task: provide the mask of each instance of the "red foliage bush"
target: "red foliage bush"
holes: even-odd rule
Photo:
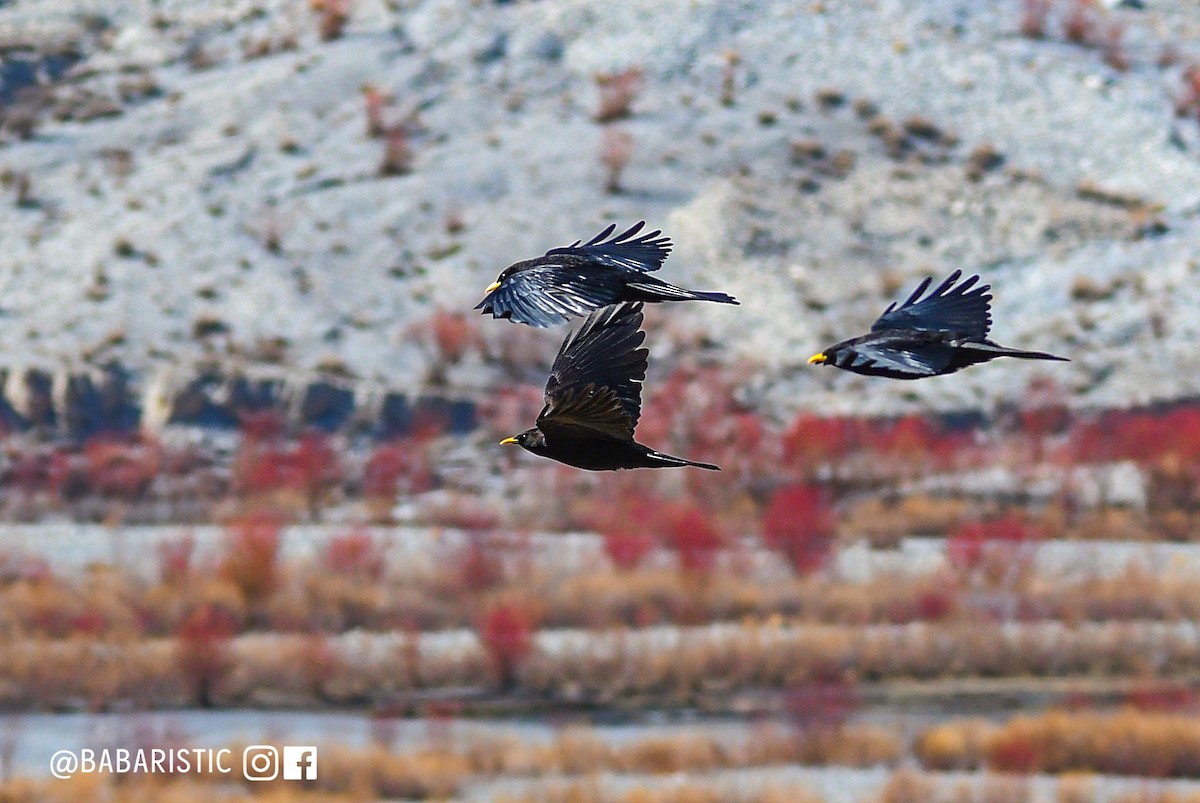
[[[644,492],[639,485],[614,476],[613,481],[605,486],[599,501],[599,511],[589,522],[590,528],[598,532],[602,537],[606,554],[616,568],[627,571],[636,568],[657,543],[658,517],[666,502],[658,497]]]
[[[697,507],[687,504],[673,504],[661,509],[656,516],[655,529],[676,552],[680,568],[686,572],[704,574],[712,570],[719,550],[723,543],[723,538],[713,523],[711,516]]]
[[[606,553],[614,565],[619,569],[627,571],[637,568],[645,557],[654,547],[654,539],[649,533],[642,531],[633,531],[622,529],[606,529],[601,531]]]
[[[177,660],[181,673],[192,683],[199,703],[207,708],[213,704],[212,687],[228,670],[230,663],[228,641],[237,630],[239,624],[234,616],[224,608],[208,603],[192,611],[180,624],[176,633],[178,640]]]
[[[912,414],[897,419],[889,423],[882,423],[873,427],[872,437],[867,441],[877,453],[892,456],[911,459],[927,455],[933,452],[943,434],[937,426],[923,416]]]
[[[948,586],[924,591],[917,596],[915,616],[919,621],[939,621],[948,618],[956,608],[958,603],[958,595],[955,587]]]
[[[842,727],[848,719],[862,704],[855,686],[835,666],[816,668],[812,678],[787,689],[784,694],[784,709],[795,727],[803,731],[837,729]]]
[[[946,550],[946,556],[949,563],[954,569],[964,573],[975,570],[983,561],[985,549],[985,540],[982,529],[975,525],[968,525],[959,528],[947,539]]]
[[[1098,11],[1094,0],[1072,0],[1071,5],[1063,24],[1064,34],[1069,41],[1079,44],[1091,44],[1097,40],[1096,33],[1099,22]]]
[[[1200,120],[1200,64],[1192,64],[1183,71],[1183,91],[1176,102],[1175,109],[1177,116],[1184,117],[1191,116]]]
[[[353,0],[310,0],[311,7],[319,13],[318,24],[318,36],[323,41],[331,41],[341,38],[350,18],[350,13],[353,6]]]
[[[1032,525],[1014,513],[1008,513],[997,518],[963,523],[952,533],[951,540],[961,537],[971,540],[1017,544],[1029,542],[1037,539],[1038,533]]]
[[[335,536],[328,541],[325,547],[322,564],[335,574],[375,582],[382,577],[385,566],[383,550],[371,533],[365,530],[356,530]]]
[[[982,570],[984,574],[994,579],[1009,576],[1026,566],[1032,558],[1031,546],[1041,538],[1041,532],[1017,514],[1010,513],[990,520],[966,522],[958,526],[947,539],[946,558],[953,568],[964,574]]]
[[[1037,745],[1026,740],[1018,738],[996,738],[988,749],[987,761],[989,769],[1000,772],[1023,773],[1029,773],[1037,771],[1041,765],[1041,759]]]
[[[244,439],[256,441],[262,441],[276,439],[283,435],[286,423],[283,413],[276,409],[268,408],[239,412],[238,416],[239,428]]]
[[[471,538],[468,544],[452,558],[452,575],[456,581],[455,585],[471,593],[479,593],[495,586],[504,578],[503,565],[499,555],[479,538]]]
[[[234,487],[239,492],[252,495],[287,489],[302,493],[307,502],[310,515],[316,515],[326,494],[341,481],[343,475],[338,456],[329,437],[323,433],[311,432],[305,434],[294,444],[289,446],[274,440],[248,436],[243,438],[233,464]]]
[[[368,498],[380,498],[389,500],[395,498],[399,490],[400,480],[410,469],[410,457],[407,449],[395,443],[388,443],[375,448],[364,465],[361,483],[363,494]]]
[[[155,442],[124,442],[106,437],[91,438],[84,444],[83,453],[87,482],[91,490],[102,495],[129,500],[135,499],[143,494],[158,474],[161,464],[161,450]]]
[[[457,363],[471,350],[481,348],[481,337],[474,319],[463,314],[439,309],[431,315],[428,324],[438,358],[446,363]]]
[[[797,573],[806,574],[819,569],[827,560],[833,543],[834,517],[821,488],[805,485],[793,485],[781,488],[774,493],[763,515],[762,524],[764,540],[769,548],[782,552]]]
[[[534,621],[528,609],[509,603],[495,605],[486,612],[477,627],[479,639],[487,652],[499,677],[502,689],[510,689],[515,685],[517,668],[533,649],[533,639]]]
[[[823,465],[845,457],[849,451],[858,447],[862,423],[859,419],[843,416],[823,417],[801,412],[783,434],[783,458],[786,465],[810,473]]]
[[[1200,460],[1200,404],[1189,402],[1164,410],[1128,410],[1107,412],[1096,419],[1077,426],[1070,436],[1076,460],[1096,462],[1130,459],[1144,464],[1170,455],[1186,461]]]
[[[1194,689],[1184,686],[1166,686],[1153,684],[1129,692],[1124,699],[1125,704],[1141,711],[1151,712],[1178,713],[1189,711],[1195,711],[1200,704],[1200,694]]]
[[[261,600],[277,586],[279,571],[278,559],[279,551],[280,523],[276,518],[265,515],[253,515],[233,523],[226,528],[226,551],[220,566],[221,575],[236,585],[248,601]]]
[[[1046,36],[1046,26],[1050,8],[1050,0],[1023,0],[1020,33],[1027,38],[1040,39]]]
[[[390,101],[387,95],[378,87],[372,84],[365,84],[362,88],[367,123],[365,131],[366,136],[370,138],[380,138],[386,133],[387,125],[385,118],[385,113]]]
[[[164,539],[156,545],[158,560],[158,571],[161,582],[168,585],[175,585],[180,583],[189,575],[195,546],[194,536],[189,532],[176,539]]]
[[[595,81],[600,91],[600,102],[595,117],[597,122],[605,123],[631,116],[632,104],[641,91],[644,74],[640,67],[632,67],[619,72],[595,75]]]

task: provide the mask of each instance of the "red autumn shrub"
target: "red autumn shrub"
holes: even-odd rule
[[[595,117],[596,122],[606,123],[631,116],[632,104],[642,89],[644,73],[640,67],[632,67],[619,72],[594,75],[600,94],[600,102]]]
[[[827,559],[833,544],[834,516],[826,501],[824,492],[819,487],[804,485],[784,486],[774,493],[763,515],[762,524],[764,540],[767,546],[782,553],[797,573],[806,574],[819,569]]]
[[[248,601],[256,601],[270,593],[277,586],[279,570],[278,560],[281,525],[277,518],[261,514],[249,516],[226,526],[226,547],[220,566],[221,575],[236,585]]]
[[[977,526],[967,525],[957,529],[947,540],[946,549],[946,556],[949,563],[955,570],[966,573],[975,570],[983,562],[985,547],[985,540],[982,529]]]
[[[390,98],[378,87],[372,84],[364,84],[361,90],[363,95],[366,119],[365,135],[372,139],[384,136],[388,127],[385,117],[385,113],[390,103]]]
[[[385,566],[384,552],[371,533],[360,529],[335,536],[328,541],[324,550],[322,565],[336,574],[368,581],[376,582],[382,577]]]
[[[939,588],[923,590],[918,596],[915,605],[915,618],[920,621],[939,621],[948,618],[956,608],[958,603],[958,597],[957,590],[952,586],[945,586]]]
[[[477,634],[489,656],[500,681],[501,688],[507,690],[515,686],[517,668],[533,649],[533,618],[528,609],[513,603],[502,603],[488,609],[477,627]]]
[[[437,309],[427,323],[437,355],[441,361],[452,364],[458,362],[471,350],[480,348],[482,339],[474,319],[463,314]]]
[[[1034,555],[1032,548],[1041,537],[1041,533],[1020,516],[1010,513],[1000,517],[979,521],[966,522],[958,526],[947,539],[946,556],[951,566],[963,574],[979,572],[993,581],[1015,578],[1016,574],[1028,567]]]
[[[802,731],[839,729],[861,705],[860,697],[852,681],[848,680],[836,667],[828,666],[815,669],[812,677],[787,689],[784,694],[784,709],[795,727]]]
[[[158,561],[158,572],[161,582],[167,585],[176,585],[182,582],[190,573],[195,544],[194,537],[189,531],[178,538],[161,540],[156,546]]]
[[[992,741],[987,748],[987,764],[989,769],[999,772],[1028,773],[1039,771],[1041,765],[1041,757],[1037,745],[1023,738],[1002,732]]]
[[[874,431],[872,437],[867,441],[877,453],[912,461],[927,456],[932,452],[942,434],[938,426],[923,416],[910,414],[889,422],[882,422],[873,427]]]
[[[1200,694],[1195,690],[1186,686],[1173,686],[1150,683],[1144,687],[1134,689],[1127,693],[1124,699],[1125,704],[1141,711],[1151,712],[1178,713],[1189,711],[1195,711],[1200,704]]]
[[[237,630],[239,624],[234,616],[224,608],[208,603],[192,611],[180,624],[176,633],[178,641],[177,660],[181,673],[191,683],[198,702],[202,707],[210,707],[214,704],[213,687],[230,668],[229,640]]]
[[[479,593],[495,586],[501,582],[504,576],[502,560],[493,548],[478,538],[472,537],[467,545],[452,556],[450,575],[455,586],[472,593]]]
[[[280,410],[272,408],[263,408],[255,410],[239,411],[238,416],[239,428],[244,439],[249,439],[255,441],[263,441],[275,439],[281,437],[285,429],[286,422],[283,414]]]
[[[1027,38],[1040,39],[1045,37],[1050,7],[1050,0],[1023,0],[1020,27],[1021,34]]]
[[[82,448],[88,485],[93,492],[122,499],[133,500],[142,495],[151,484],[159,472],[161,460],[161,449],[153,442],[125,442],[106,437],[96,437],[88,440]]]
[[[670,505],[659,497],[646,493],[635,484],[619,482],[607,487],[608,495],[603,498],[601,511],[590,523],[591,527],[600,533],[606,553],[616,567],[627,571],[636,568],[656,544],[660,513]]]
[[[1037,530],[1024,519],[1013,513],[1008,513],[1002,516],[983,520],[966,522],[958,526],[949,537],[951,541],[960,537],[968,540],[989,543],[995,542],[1011,544],[1021,544],[1036,540],[1038,536]]]
[[[376,447],[365,464],[362,477],[363,494],[369,498],[394,499],[398,493],[415,494],[430,490],[436,484],[426,449],[427,441],[414,437],[389,442]]]
[[[654,538],[648,533],[617,529],[601,531],[606,554],[616,567],[624,571],[629,571],[637,568],[645,557],[654,548]]]
[[[783,458],[786,465],[810,474],[822,465],[842,459],[853,449],[858,447],[858,434],[862,426],[861,422],[853,418],[841,416],[825,417],[801,412],[793,421],[783,436]]]
[[[100,635],[108,629],[109,625],[107,618],[101,612],[93,610],[85,610],[74,616],[69,627],[72,633],[95,637]]]
[[[1071,0],[1069,9],[1063,23],[1064,36],[1070,41],[1079,44],[1093,44],[1096,40],[1096,34],[1099,21],[1099,10],[1096,6],[1095,0]]]
[[[675,504],[659,510],[656,516],[655,529],[676,552],[680,568],[686,572],[704,574],[712,570],[723,539],[709,515],[695,506],[686,504]]]
[[[9,465],[3,476],[3,483],[4,487],[16,488],[27,496],[46,488],[48,484],[46,456],[35,452],[27,452],[16,449],[8,449],[5,456]]]
[[[342,480],[342,471],[337,454],[329,437],[323,433],[311,432],[305,434],[287,457],[288,476],[291,486],[303,493],[309,504],[310,513],[315,514],[325,497]]]
[[[1169,456],[1185,460],[1200,459],[1200,406],[1192,401],[1164,410],[1128,410],[1110,411],[1092,420],[1079,425],[1071,432],[1071,443],[1077,460],[1091,462],[1119,460],[1132,460],[1145,463]]]

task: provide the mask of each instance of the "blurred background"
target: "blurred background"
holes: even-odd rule
[[[870,2],[485,0],[168,0],[123,3],[0,1],[0,792],[3,800],[428,799],[527,801],[671,801],[1185,803],[1200,801],[1200,170],[1200,8],[1188,0],[875,0]],[[661,275],[677,285],[735,294],[743,305],[661,304],[646,312],[650,363],[639,441],[725,470],[587,473],[496,445],[536,419],[549,366],[569,327],[533,331],[471,310],[504,266],[641,219],[676,242]],[[1070,356],[1071,364],[993,363],[950,376],[900,383],[806,365],[807,356],[866,329],[888,303],[957,268],[992,284],[996,341]],[[316,780],[248,782],[232,775],[104,773],[52,779],[49,756],[59,749],[266,745],[319,745]]]

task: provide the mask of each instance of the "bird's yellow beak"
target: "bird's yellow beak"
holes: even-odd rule
[[[808,364],[821,364],[827,362],[827,356],[823,353],[818,353],[811,356],[808,360]]]
[[[495,281],[488,286],[485,290],[485,294],[490,293],[500,287],[501,283],[500,281]]]
[[[518,441],[516,437],[508,437],[501,441],[500,440],[500,445],[514,444],[518,444]]]

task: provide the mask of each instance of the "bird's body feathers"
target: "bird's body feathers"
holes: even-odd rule
[[[641,412],[641,385],[647,371],[647,349],[641,347],[645,334],[640,329],[642,321],[641,303],[624,303],[593,312],[579,329],[567,335],[553,364],[545,391],[545,404],[533,428],[502,442],[518,444],[528,451],[583,469],[602,470],[648,467],[694,466],[715,470],[717,466],[690,461],[654,451],[634,440],[634,431]]]
[[[976,286],[979,276],[972,276],[955,285],[962,273],[956,270],[934,290],[922,298],[932,280],[927,277],[901,305],[891,304],[873,324],[868,334],[842,341],[813,356],[808,362],[826,364],[860,374],[898,379],[915,379],[953,373],[969,366],[1000,357],[1063,361],[1067,359],[1043,352],[1019,350],[1003,346],[988,339],[991,323],[989,285]]]
[[[628,301],[655,302],[697,300],[736,304],[736,300],[724,293],[696,292],[675,286],[649,274],[660,268],[671,251],[671,241],[657,230],[636,237],[645,224],[640,222],[629,229],[606,240],[616,227],[611,225],[586,243],[551,249],[544,256],[515,263],[504,270],[487,290],[484,299],[475,307],[483,313],[538,327],[546,327],[565,322],[570,316],[582,316],[608,305]]]

